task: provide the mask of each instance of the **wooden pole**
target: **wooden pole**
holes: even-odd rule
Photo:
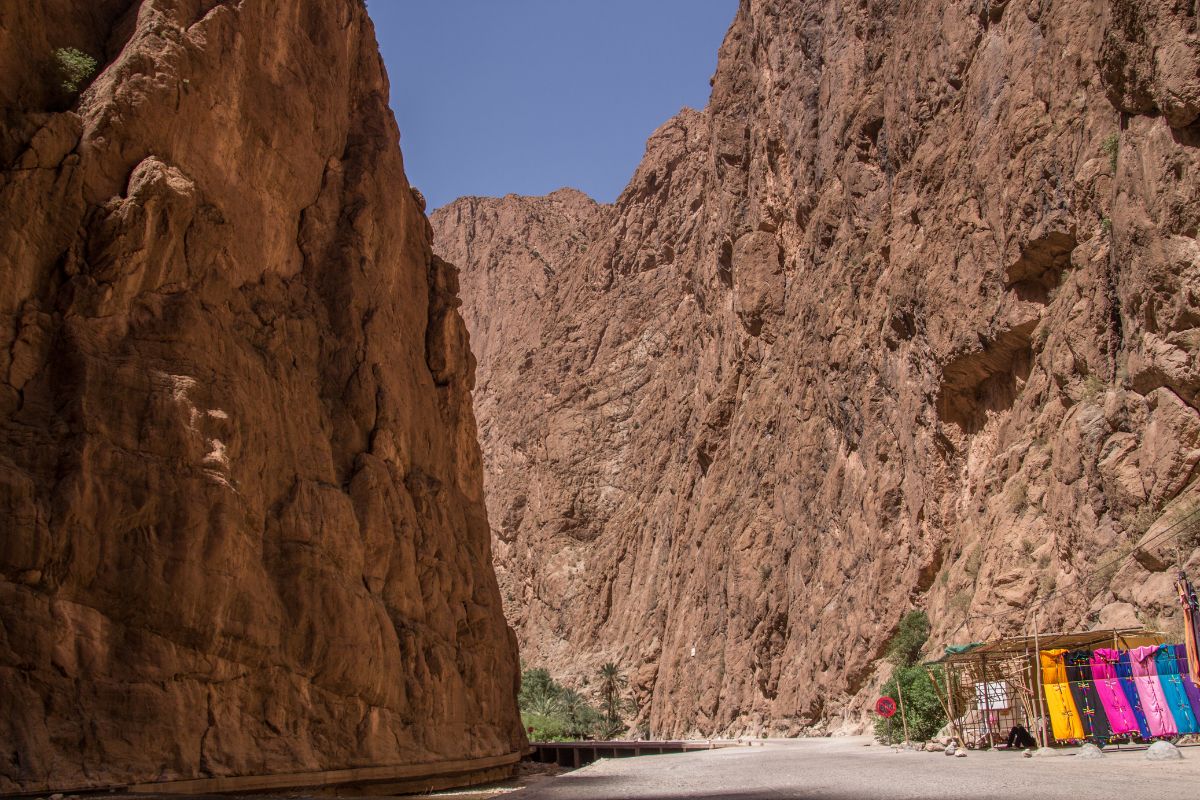
[[[987,671],[987,657],[982,655],[980,663],[983,688],[984,710],[983,729],[986,745],[983,749],[989,749],[992,743],[991,734],[991,718],[990,695]]]
[[[948,704],[949,696],[947,694],[947,702],[943,702],[938,684],[933,672],[928,666],[924,668],[930,680],[935,696],[938,701],[940,706],[947,717],[948,724],[954,727],[954,721],[950,713]],[[949,685],[947,681],[947,690]]]
[[[901,676],[899,672],[901,668],[897,667],[896,677],[898,701],[899,708],[901,716],[905,743],[909,743],[909,736],[904,705],[902,690],[902,683]]]
[[[951,686],[951,665],[947,663],[945,673],[948,712],[949,720],[958,739],[958,746],[965,746],[965,739],[960,722],[954,714],[953,693]]]
[[[1044,684],[1042,672],[1040,654],[1041,656],[1040,639],[1037,617],[1037,611],[1035,606],[1033,618],[1035,645],[1034,659],[1036,668],[1036,684],[1035,688],[1039,718],[1038,726],[1039,736],[1039,743],[1041,747],[1047,747],[1046,715],[1044,697]]]

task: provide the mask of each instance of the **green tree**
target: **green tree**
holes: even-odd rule
[[[883,695],[898,698],[897,686],[898,682],[903,694],[904,711],[911,741],[927,741],[946,725],[947,719],[929,676],[924,667],[919,665],[896,667],[891,678],[882,688]],[[875,737],[881,741],[889,744],[903,741],[904,735],[900,711],[889,721],[879,717],[875,724]],[[944,673],[939,665],[931,668],[938,685],[944,685]]]
[[[573,738],[583,738],[594,731],[597,723],[602,719],[601,715],[580,693],[570,689],[565,689],[560,697],[562,712],[568,731]]]
[[[614,662],[606,662],[599,670],[599,684],[598,688],[606,720],[611,723],[619,723],[625,704],[621,694],[628,685],[628,679]]]
[[[78,93],[95,74],[98,66],[97,60],[86,53],[75,48],[67,48],[55,49],[54,54],[55,65],[60,87],[66,94],[72,96]]]
[[[931,627],[927,614],[920,610],[913,610],[904,615],[888,646],[886,656],[896,667],[906,667],[916,663],[929,636]]]
[[[533,741],[552,741],[584,738],[592,734],[603,719],[599,711],[587,702],[581,694],[554,681],[547,670],[538,668],[523,671],[518,699],[524,727],[533,729],[529,734]]]
[[[898,699],[902,696],[896,689],[902,690],[904,713],[911,740],[922,741],[930,738],[948,722],[928,673],[919,663],[920,654],[928,639],[931,627],[927,614],[919,609],[904,614],[887,648],[886,657],[894,666],[892,678],[883,686],[882,694]],[[876,737],[888,743],[902,741],[904,737],[901,717],[898,711],[891,721],[881,718],[876,721],[875,729]],[[934,678],[939,681],[944,680],[941,667],[936,665],[933,669]]]

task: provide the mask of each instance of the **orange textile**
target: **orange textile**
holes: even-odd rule
[[[1179,594],[1184,616],[1184,642],[1190,679],[1195,686],[1200,687],[1200,605],[1196,593],[1185,572],[1181,570],[1178,574],[1176,580],[1176,588]]]
[[[1080,740],[1084,738],[1081,719],[1070,690],[1064,658],[1067,649],[1044,650],[1039,654],[1042,671],[1042,677],[1048,712],[1050,716],[1053,734],[1056,740]]]

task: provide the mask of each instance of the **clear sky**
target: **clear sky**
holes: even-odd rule
[[[580,189],[600,201],[612,202],[624,187],[641,158],[647,136],[684,106],[702,108],[707,104],[718,48],[737,9],[737,0],[367,0],[389,73],[408,177],[427,197],[430,211],[462,195],[544,194],[567,185]]]

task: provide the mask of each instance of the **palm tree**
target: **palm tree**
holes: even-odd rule
[[[599,673],[600,682],[599,689],[607,720],[611,723],[616,723],[620,721],[620,714],[623,704],[620,693],[628,686],[628,679],[614,662],[607,662],[600,668]]]
[[[571,689],[564,689],[559,699],[563,715],[565,716],[570,735],[579,738],[589,731],[600,718],[600,716],[581,694]]]

